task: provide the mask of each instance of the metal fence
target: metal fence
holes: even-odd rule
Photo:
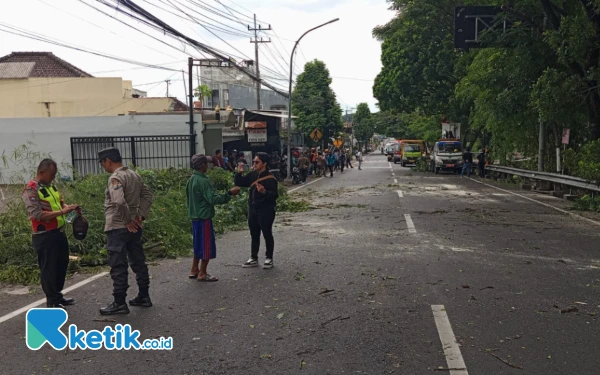
[[[76,173],[80,176],[104,172],[98,161],[98,151],[108,147],[115,147],[119,149],[125,164],[132,165],[147,169],[186,168],[190,166],[190,159],[194,151],[196,134],[192,135],[172,135],[138,136],[92,137],[72,137],[70,141],[71,147],[72,164]]]
[[[510,175],[515,175],[530,179],[551,182],[557,184],[576,188],[596,192],[600,192],[600,186],[595,182],[587,181],[587,180],[572,176],[562,175],[554,173],[533,171],[495,165],[488,165],[485,170]]]

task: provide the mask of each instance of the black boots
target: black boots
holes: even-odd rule
[[[114,302],[105,307],[100,309],[99,311],[101,315],[108,315],[125,314],[129,314],[130,311],[127,304],[123,302],[122,304],[120,303]]]
[[[147,307],[151,307],[152,303],[150,297],[143,297],[139,295],[136,298],[129,300],[129,305],[134,306]]]

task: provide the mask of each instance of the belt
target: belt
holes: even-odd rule
[[[34,236],[39,236],[48,234],[63,233],[65,232],[65,227],[67,226],[63,226],[60,228],[55,229],[48,231],[38,232],[31,234]]]

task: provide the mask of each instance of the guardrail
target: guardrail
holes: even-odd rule
[[[558,184],[582,189],[596,192],[600,192],[600,188],[597,184],[578,177],[562,175],[554,173],[533,171],[509,167],[493,165],[486,166],[486,170],[496,172],[519,176],[531,179],[552,182]]]

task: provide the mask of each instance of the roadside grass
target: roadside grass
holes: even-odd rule
[[[187,169],[145,170],[137,169],[153,194],[153,205],[149,216],[144,224],[143,241],[147,256],[149,261],[162,258],[173,258],[190,255],[192,246],[191,223],[188,218],[186,203],[186,184],[193,171]],[[73,273],[104,266],[107,260],[106,239],[104,231],[104,196],[108,174],[92,175],[72,181],[61,181],[56,184],[66,202],[80,204],[89,223],[89,231],[85,240],[77,241],[72,236],[72,227],[67,225],[66,232],[69,239],[71,255],[77,256],[80,260],[70,262],[69,272]],[[39,272],[37,264],[37,256],[31,245],[31,231],[25,208],[21,199],[13,199],[6,203],[0,219],[0,282],[19,284],[33,284],[39,282]],[[231,231],[245,229],[248,211],[248,190],[243,188],[241,193],[227,204],[216,207],[216,215],[213,220],[216,233],[221,234]],[[310,209],[310,203],[301,199],[292,199],[284,186],[280,184],[277,208],[278,212],[302,212]],[[224,192],[233,187],[233,174],[221,169],[215,169],[208,172],[211,181],[217,190]]]

